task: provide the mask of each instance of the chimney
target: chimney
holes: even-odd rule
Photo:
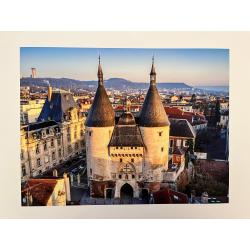
[[[48,87],[48,100],[50,103],[51,100],[52,92],[52,88],[49,84]]]
[[[68,173],[64,173],[63,175],[65,188],[66,192],[66,198],[67,202],[70,202],[71,200],[70,185],[69,178],[67,174]]]
[[[56,169],[53,170],[53,175],[54,177],[58,177],[58,173]]]

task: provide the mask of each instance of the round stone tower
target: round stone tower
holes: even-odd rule
[[[167,170],[168,166],[169,142],[169,130],[170,124],[162,103],[161,98],[158,92],[156,85],[156,74],[154,64],[154,57],[152,61],[152,66],[150,74],[150,86],[143,104],[139,117],[139,123],[140,129],[145,147],[145,153],[143,173],[145,180],[149,182],[161,182],[163,178],[162,170]]]
[[[100,58],[99,56],[98,75],[98,87],[94,98],[93,103],[88,113],[88,116],[85,123],[86,131],[86,146],[87,168],[87,174],[89,179],[95,181],[104,181],[110,178],[109,168],[110,158],[109,160],[108,145],[111,138],[115,123],[115,114],[104,87],[103,74],[100,62]]]

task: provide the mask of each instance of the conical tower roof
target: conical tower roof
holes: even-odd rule
[[[143,127],[157,127],[168,126],[170,125],[167,114],[166,113],[162,104],[160,95],[159,94],[156,85],[156,74],[154,65],[154,61],[153,60],[150,76],[150,86],[145,99],[140,113],[139,120],[139,125]]]
[[[114,126],[115,124],[115,114],[112,106],[110,102],[103,83],[103,75],[101,66],[100,62],[100,58],[99,56],[98,75],[98,86],[94,99],[93,103],[88,113],[88,116],[86,120],[85,125],[88,127],[103,127]]]

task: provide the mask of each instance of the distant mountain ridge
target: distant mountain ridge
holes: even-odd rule
[[[21,78],[20,81],[20,85],[23,86],[47,86],[47,81],[49,82],[51,86],[58,88],[72,88],[93,89],[97,87],[97,81],[82,81],[73,79],[65,78],[32,78],[28,77],[30,78]],[[120,90],[125,89],[147,89],[149,84],[150,83],[142,82],[133,82],[126,79],[120,78],[111,78],[104,81],[106,88],[111,88]],[[157,83],[157,86],[159,89],[164,88],[168,89],[172,88],[181,89],[191,89],[192,87],[184,83],[171,83],[163,82],[165,83],[160,82],[162,83]]]

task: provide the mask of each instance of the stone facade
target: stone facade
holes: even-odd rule
[[[84,122],[86,118],[83,114],[79,113],[78,107],[71,107],[67,112],[68,118],[60,121],[49,120],[41,121],[23,126],[22,125],[20,133],[21,137],[21,177],[22,181],[27,181],[30,177],[34,177],[50,169],[59,164],[64,162],[81,153],[85,150],[85,129]]]
[[[115,124],[114,113],[103,85],[103,79],[102,70],[99,61],[98,74],[98,88],[91,108],[89,112],[86,124],[86,144],[87,170],[91,196],[95,197],[110,198],[138,198],[158,190],[164,183],[164,174],[168,170],[169,158],[169,135],[170,131],[168,118],[162,104],[160,96],[156,87],[156,74],[153,62],[150,75],[150,86],[141,111],[138,124],[130,110],[129,106],[121,115],[117,124]]]

